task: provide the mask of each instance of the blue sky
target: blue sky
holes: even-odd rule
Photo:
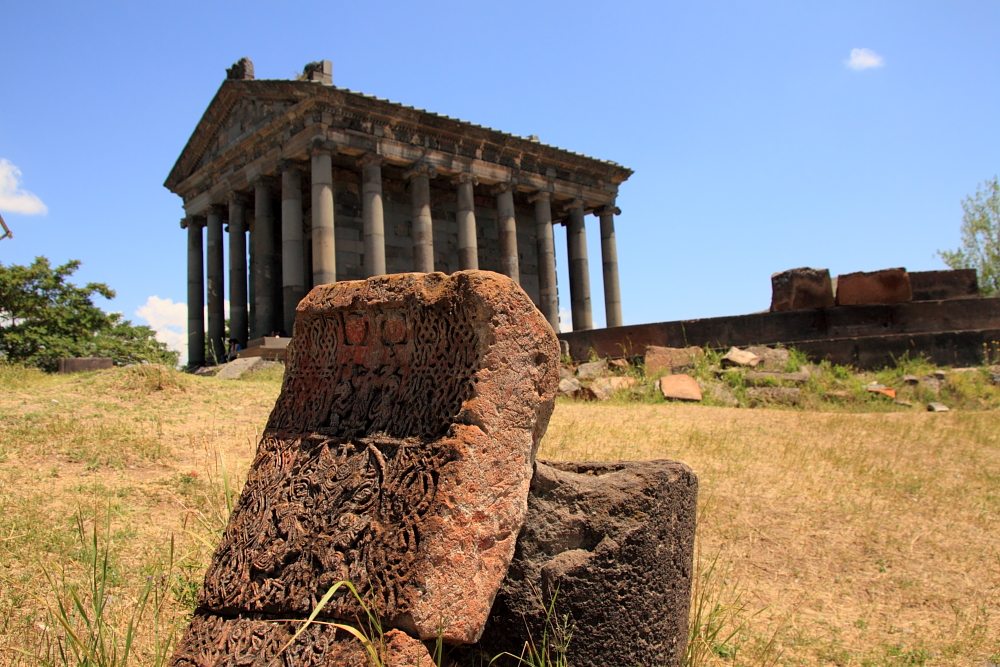
[[[0,263],[24,263],[41,254],[54,263],[82,259],[77,282],[106,281],[119,295],[104,307],[172,331],[182,338],[186,261],[181,202],[161,185],[233,61],[251,57],[258,78],[290,78],[311,60],[333,60],[334,84],[482,124],[630,166],[637,173],[620,189],[617,230],[625,324],[737,314],[768,308],[771,273],[799,266],[829,268],[833,274],[898,266],[921,270],[945,268],[934,252],[959,246],[960,201],[1000,170],[1000,39],[1000,2],[531,2],[266,3],[252,2],[88,3],[6,2],[0,7],[0,209],[16,238],[0,241]],[[604,323],[598,220],[587,217],[595,323]],[[558,260],[565,267],[565,232],[557,226]],[[559,291],[568,301],[568,278],[562,272]]]

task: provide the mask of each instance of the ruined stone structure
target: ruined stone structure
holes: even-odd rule
[[[386,624],[417,639],[469,644],[479,639],[512,557],[525,516],[535,453],[553,409],[558,379],[559,348],[553,331],[524,292],[502,275],[470,270],[451,275],[407,273],[319,286],[300,302],[282,390],[269,419],[247,481],[207,573],[197,614],[174,659],[174,665],[201,664],[199,656],[215,656],[210,664],[239,664],[240,651],[276,654],[291,633],[286,625],[260,621],[307,618],[323,595],[339,581],[351,581]],[[332,631],[315,630],[313,660],[286,664],[342,664],[329,657],[343,650]],[[345,590],[322,611],[322,619],[364,619],[361,607]]]
[[[543,144],[534,137],[520,137],[332,86],[332,65],[327,61],[307,65],[301,80],[254,80],[253,64],[245,58],[231,68],[164,184],[183,198],[188,242],[189,364],[204,363],[205,333],[204,310],[207,292],[208,338],[217,357],[224,356],[226,276],[223,247],[228,229],[230,332],[242,345],[275,331],[291,332],[296,304],[313,286],[392,273],[485,269],[503,273],[519,284],[556,330],[559,308],[552,224],[566,224],[573,329],[593,329],[585,222],[587,213],[599,217],[607,326],[622,325],[614,223],[618,188],[633,172],[624,167]]]

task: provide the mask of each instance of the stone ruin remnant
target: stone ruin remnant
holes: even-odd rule
[[[772,274],[772,300],[769,312],[779,312],[812,308],[834,307],[835,299],[829,269],[818,269],[803,267]]]
[[[209,567],[194,617],[171,662],[171,667],[321,667],[370,667],[364,644],[332,623],[360,626],[378,644],[382,661],[389,667],[432,667],[429,647],[439,638],[452,646],[449,664],[462,667],[485,664],[504,650],[516,654],[547,631],[545,608],[555,598],[555,615],[575,631],[567,656],[570,666],[679,664],[685,647],[690,594],[697,479],[688,467],[671,461],[543,464],[534,458],[553,409],[559,378],[559,346],[551,326],[512,280],[490,272],[464,271],[453,274],[398,274],[316,287],[299,305],[281,393],[270,416],[245,485]],[[375,637],[365,625],[366,611],[346,588],[318,612],[317,623],[303,624],[325,594],[341,580],[353,583],[386,632]]]
[[[836,305],[841,306],[896,303],[912,301],[913,296],[909,274],[905,268],[892,268],[871,272],[857,272],[837,276]]]
[[[468,271],[451,274],[401,274],[318,286],[300,303],[283,388],[269,419],[246,484],[208,570],[198,612],[173,661],[176,666],[209,663],[234,664],[240,650],[277,653],[289,632],[268,619],[304,619],[336,581],[350,580],[390,628],[398,628],[419,639],[457,643],[477,641],[510,562],[525,515],[534,455],[552,411],[558,380],[559,347],[553,331],[524,292],[498,273]],[[325,664],[323,653],[344,650],[331,630],[315,626],[311,658],[285,664]],[[365,615],[347,591],[324,609],[319,618],[353,620]]]

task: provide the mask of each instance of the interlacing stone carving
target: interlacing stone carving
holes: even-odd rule
[[[234,618],[268,625],[267,619],[306,618],[336,581],[349,580],[387,625],[426,641],[441,636],[450,644],[477,641],[506,572],[525,516],[534,455],[553,409],[558,380],[559,347],[553,331],[525,293],[507,277],[488,272],[466,271],[453,274],[403,274],[318,286],[299,305],[281,393],[270,417],[246,483],[206,576],[198,614],[173,664],[200,664],[190,653],[215,641],[198,633],[235,632]],[[353,620],[365,617],[352,594],[333,597],[320,617]]]

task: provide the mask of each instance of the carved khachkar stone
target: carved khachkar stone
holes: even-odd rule
[[[220,667],[224,665],[247,667],[371,667],[371,662],[361,641],[345,631],[339,631],[328,624],[312,623],[290,644],[301,623],[243,616],[228,618],[200,611],[194,616],[172,662],[173,667]],[[390,630],[380,639],[374,631],[368,631],[374,641],[374,647],[383,664],[393,667],[434,667],[433,659],[424,644],[397,630]]]
[[[697,477],[685,464],[660,460],[639,462],[589,463],[539,462],[531,486],[528,515],[518,540],[515,558],[498,595],[481,641],[461,662],[473,666],[481,656],[488,660],[504,651],[521,656],[525,642],[532,641],[538,646],[546,630],[546,609],[556,593],[555,608],[546,633],[550,643],[558,643],[560,628],[565,621],[572,631],[566,659],[574,667],[606,667],[610,665],[648,665],[679,666],[686,648],[697,499]],[[511,667],[520,664],[516,660],[500,658],[493,665]]]
[[[552,411],[558,382],[559,349],[554,332],[523,291],[507,277],[488,272],[468,271],[451,274],[402,274],[318,286],[299,304],[282,390],[271,415],[243,491],[207,573],[200,599],[202,612],[227,617],[305,618],[336,581],[350,580],[390,627],[400,628],[421,639],[441,637],[450,644],[477,640],[511,559],[525,515],[534,454]],[[364,616],[354,597],[346,593],[333,598],[320,616],[351,620]]]

